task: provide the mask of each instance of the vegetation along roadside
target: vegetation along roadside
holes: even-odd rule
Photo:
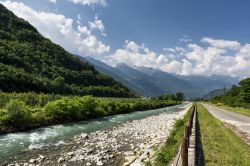
[[[230,129],[226,127],[222,122],[214,118],[201,104],[197,104],[201,136],[201,142],[203,150],[204,156],[204,163],[209,166],[210,165],[230,165],[234,166],[235,165],[248,166],[250,162],[250,147],[239,137]]]

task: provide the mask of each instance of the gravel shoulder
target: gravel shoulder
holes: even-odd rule
[[[94,165],[131,165],[137,166],[142,165],[147,161],[152,159],[155,151],[157,149],[164,143],[170,132],[176,119],[183,118],[189,108],[190,108],[191,104],[187,107],[182,109],[184,110],[177,112],[167,112],[152,116],[146,118],[125,123],[109,129],[97,131],[89,134],[84,133],[77,135],[69,142],[67,142],[56,149],[52,151],[50,148],[42,150],[34,151],[33,155],[25,155],[22,159],[18,159],[12,164],[25,165],[66,165],[85,165],[89,166]]]

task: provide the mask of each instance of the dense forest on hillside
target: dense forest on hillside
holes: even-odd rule
[[[102,74],[95,70],[93,66],[86,62],[83,62],[78,58],[67,52],[63,48],[40,35],[38,31],[26,21],[15,16],[12,12],[8,10],[0,3],[0,82],[0,90],[6,92],[29,92],[27,91],[63,94],[86,95],[102,96],[123,97],[130,97],[135,95],[130,90],[110,77]]]
[[[231,89],[226,92],[225,95],[218,96],[213,98],[211,101],[214,103],[221,103],[225,104],[229,106],[238,107],[250,107],[250,78],[246,78],[248,79],[241,80],[239,83],[239,86],[235,85],[233,85]]]

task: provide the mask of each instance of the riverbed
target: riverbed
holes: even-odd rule
[[[190,105],[190,103],[184,103],[184,104],[165,108],[112,116],[93,120],[67,124],[51,126],[30,131],[4,135],[0,136],[0,156],[2,160],[1,162],[18,163],[22,165],[32,164],[47,165],[127,165],[135,163],[140,164],[153,157],[154,149],[159,147],[166,139],[174,123],[175,119],[183,117]]]

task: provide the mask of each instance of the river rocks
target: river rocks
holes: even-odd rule
[[[63,162],[64,161],[66,160],[62,157],[61,157],[56,161],[59,163]]]
[[[65,144],[60,146],[66,147],[70,145],[71,148],[64,148],[59,154],[55,154],[54,158],[50,156],[39,155],[39,160],[34,161],[33,163],[37,163],[40,165],[60,165],[64,164],[69,165],[87,165],[85,166],[98,165],[100,166],[105,165],[129,165],[138,166],[151,159],[154,153],[154,149],[159,148],[165,141],[170,132],[175,121],[177,119],[184,116],[187,110],[187,109],[177,112],[162,113],[158,115],[152,116],[142,119],[124,123],[112,128],[91,133],[88,134],[84,133],[75,136],[69,143],[65,142]]]
[[[103,166],[104,165],[102,161],[97,161],[96,165],[99,166]]]
[[[126,156],[125,159],[127,162],[128,163],[129,163],[133,162],[136,158],[136,156]]]
[[[124,155],[129,156],[135,155],[133,154],[135,153],[131,151],[128,151],[124,152]]]
[[[45,160],[45,156],[41,155],[39,155],[39,158],[43,160],[44,158]]]
[[[91,164],[92,163],[88,162],[87,161],[86,166],[91,166]]]
[[[35,159],[31,159],[30,158],[29,163],[33,164],[31,163],[35,163]]]

